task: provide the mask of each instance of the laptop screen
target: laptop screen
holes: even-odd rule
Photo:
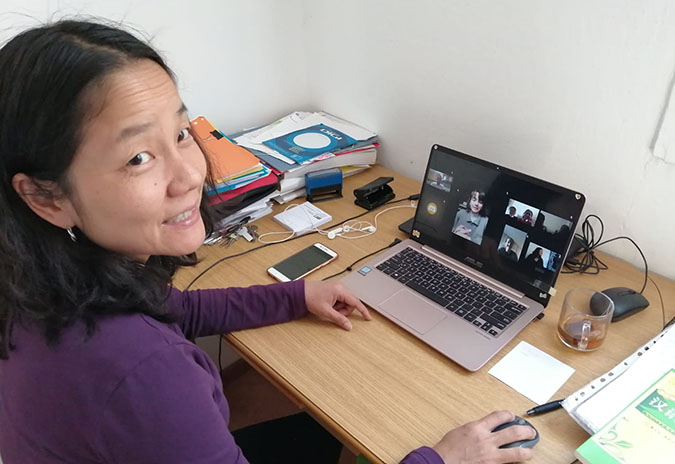
[[[553,286],[561,269],[586,199],[582,194],[435,144],[432,148],[412,229],[412,238],[468,265],[504,283],[546,306],[551,296],[549,292]]]

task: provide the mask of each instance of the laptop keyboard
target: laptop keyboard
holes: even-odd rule
[[[377,266],[379,270],[440,305],[450,312],[481,329],[495,338],[528,308],[518,303],[411,248],[405,248]]]

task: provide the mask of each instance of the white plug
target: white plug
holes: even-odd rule
[[[337,228],[328,232],[327,237],[327,238],[332,240],[333,239],[341,232],[342,232],[343,228],[342,227],[338,227],[340,228]]]

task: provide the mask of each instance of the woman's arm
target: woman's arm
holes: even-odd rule
[[[304,281],[291,282],[266,285],[259,285],[243,288],[209,289],[182,292],[171,287],[168,303],[170,307],[179,318],[178,323],[187,338],[206,336],[279,323],[299,318],[307,313],[305,297]]]
[[[435,450],[429,447],[422,447],[413,451],[406,456],[399,464],[446,464],[443,460]]]
[[[350,330],[352,326],[347,318],[355,309],[366,321],[371,319],[368,309],[339,282],[294,281],[294,282],[238,288],[200,290],[185,292],[172,289],[169,298],[169,304],[179,318],[178,324],[187,338],[192,338],[228,332],[284,322],[301,317],[309,312],[346,330]]]
[[[492,431],[498,426],[514,419],[514,415],[507,411],[495,411],[479,420],[470,422],[448,432],[433,448],[423,447],[411,452],[399,464],[500,464],[512,462],[519,462],[531,459],[533,455],[532,449],[523,447],[501,448],[502,445],[523,440],[529,440],[535,437],[536,431],[528,426],[512,426],[496,432]]]

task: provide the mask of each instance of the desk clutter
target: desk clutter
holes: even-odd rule
[[[342,179],[367,169],[376,162],[378,142],[377,134],[362,127],[324,112],[310,112],[296,111],[269,124],[228,136],[216,128],[204,117],[200,116],[191,121],[193,136],[211,163],[215,187],[206,191],[208,200],[217,214],[216,234],[204,242],[208,244],[220,241],[224,233],[231,233],[232,229],[251,222],[270,213],[273,201],[282,204],[306,195],[311,202],[328,194],[338,198],[341,194]]]

